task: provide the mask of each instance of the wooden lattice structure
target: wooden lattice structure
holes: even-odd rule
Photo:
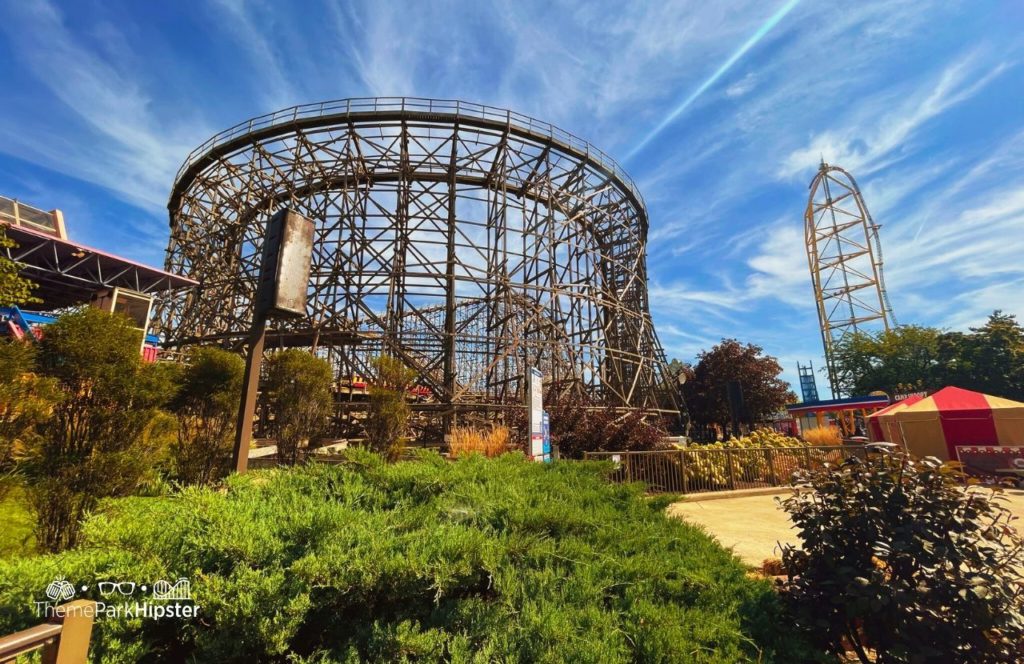
[[[284,205],[316,221],[316,230],[306,318],[270,324],[267,347],[303,346],[331,359],[340,376],[372,376],[368,359],[385,351],[414,368],[432,397],[416,407],[445,415],[522,406],[528,367],[539,366],[552,386],[586,395],[609,407],[678,414],[677,393],[649,315],[645,258],[648,221],[643,201],[633,182],[602,151],[551,125],[505,110],[461,102],[400,98],[345,100],[292,108],[245,122],[215,136],[192,153],[178,173],[169,204],[171,231],[166,267],[199,280],[199,286],[161,304],[160,318],[167,345],[178,346],[201,343],[242,344],[249,329],[265,220]]]

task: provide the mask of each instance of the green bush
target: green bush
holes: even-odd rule
[[[299,450],[324,433],[333,404],[331,366],[327,361],[301,349],[289,349],[271,356],[268,362],[266,391],[276,426],[278,458],[285,463],[293,464],[298,460]]]
[[[225,491],[191,486],[172,498],[119,499],[88,521],[82,546],[61,554],[0,563],[0,634],[38,623],[31,606],[56,575],[93,588],[96,580],[148,581],[189,576],[200,617],[190,620],[101,619],[97,625],[93,655],[98,661],[299,662],[409,661],[428,662],[805,662],[813,659],[785,626],[777,597],[766,582],[748,578],[739,562],[697,528],[664,516],[664,502],[646,501],[635,487],[607,483],[608,465],[592,463],[534,464],[515,453],[489,460],[476,455],[451,463],[432,453],[394,464],[362,450],[350,450],[342,465],[311,464],[228,477]]]
[[[182,481],[192,484],[208,484],[225,474],[230,466],[244,371],[244,361],[239,355],[216,347],[198,347],[190,350],[187,363],[181,371],[177,393],[171,405],[177,419],[177,438],[171,449],[175,475]]]
[[[0,340],[0,502],[13,486],[17,485],[17,462],[27,449],[38,443],[38,426],[50,418],[53,408],[61,397],[55,380],[36,374],[36,349],[34,344],[15,340]]]
[[[952,466],[896,454],[849,460],[840,466],[799,475],[798,486],[809,489],[783,502],[803,540],[803,549],[788,547],[783,550],[783,564],[790,576],[790,592],[797,621],[818,644],[839,653],[853,649],[862,662],[1018,662],[1024,660],[1024,554],[1024,541],[1010,522],[1011,514],[991,489],[964,488],[962,474]],[[878,659],[872,659],[868,649],[875,649]]]
[[[39,372],[53,378],[62,398],[25,451],[24,466],[33,511],[37,519],[36,540],[44,550],[58,551],[76,544],[81,519],[103,497],[130,495],[153,469],[153,460],[159,451],[153,445],[160,437],[150,436],[152,421],[171,392],[169,369],[165,366],[142,363],[140,357],[141,334],[125,316],[108,314],[98,309],[87,307],[61,315],[47,330],[39,346],[37,362]]]
[[[375,357],[372,362],[375,374],[374,382],[370,389],[369,407],[364,424],[369,447],[390,460],[396,460],[404,450],[409,418],[411,411],[406,401],[406,392],[416,377],[416,372],[407,367],[400,359],[385,355]]]

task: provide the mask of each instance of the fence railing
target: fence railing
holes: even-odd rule
[[[246,135],[273,127],[290,125],[302,120],[313,118],[334,118],[350,120],[355,116],[391,111],[442,115],[458,119],[491,121],[518,128],[537,136],[544,137],[586,157],[619,179],[642,205],[643,199],[637,186],[614,159],[585,140],[548,123],[514,111],[466,101],[407,97],[378,97],[374,98],[352,98],[293,106],[244,121],[211,137],[188,155],[176,175],[173,190],[177,188],[190,168],[214,148]]]
[[[0,663],[14,662],[20,657],[41,650],[41,661],[45,664],[53,663],[62,664],[85,664],[87,660],[94,617],[96,610],[96,602],[84,600],[78,600],[56,607],[51,622],[38,625],[0,638]]]
[[[863,445],[849,446],[816,446],[785,448],[702,448],[697,446],[675,450],[604,452],[592,452],[584,454],[587,459],[612,461],[616,467],[609,479],[619,482],[644,482],[650,492],[690,493],[773,487],[788,484],[795,470],[820,468],[826,463],[836,465],[851,456],[866,457],[868,450]]]

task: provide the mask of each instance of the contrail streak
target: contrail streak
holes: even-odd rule
[[[670,113],[625,156],[627,161],[637,154],[681,114],[703,93],[731,68],[742,56],[754,46],[772,29],[798,4],[800,0],[789,0],[781,7],[759,27],[755,33],[737,50],[707,79]]]

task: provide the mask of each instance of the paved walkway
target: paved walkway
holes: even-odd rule
[[[680,517],[688,522],[702,526],[724,546],[730,549],[748,565],[758,566],[767,558],[781,557],[776,548],[779,542],[797,544],[798,538],[792,529],[787,515],[777,506],[776,497],[785,498],[790,492],[784,491],[774,495],[746,496],[731,498],[715,498],[706,500],[688,500],[671,505],[668,509],[669,515]]]
[[[799,539],[789,520],[788,515],[779,508],[776,498],[785,498],[792,493],[784,489],[774,495],[744,496],[728,498],[713,496],[706,499],[690,499],[669,506],[668,513],[694,524],[701,525],[724,546],[731,549],[745,563],[751,566],[759,566],[766,559],[780,557],[779,542],[799,545]],[[1008,499],[1007,505],[1021,521],[1016,522],[1018,529],[1024,529],[1024,490],[1015,489],[1004,492]]]

